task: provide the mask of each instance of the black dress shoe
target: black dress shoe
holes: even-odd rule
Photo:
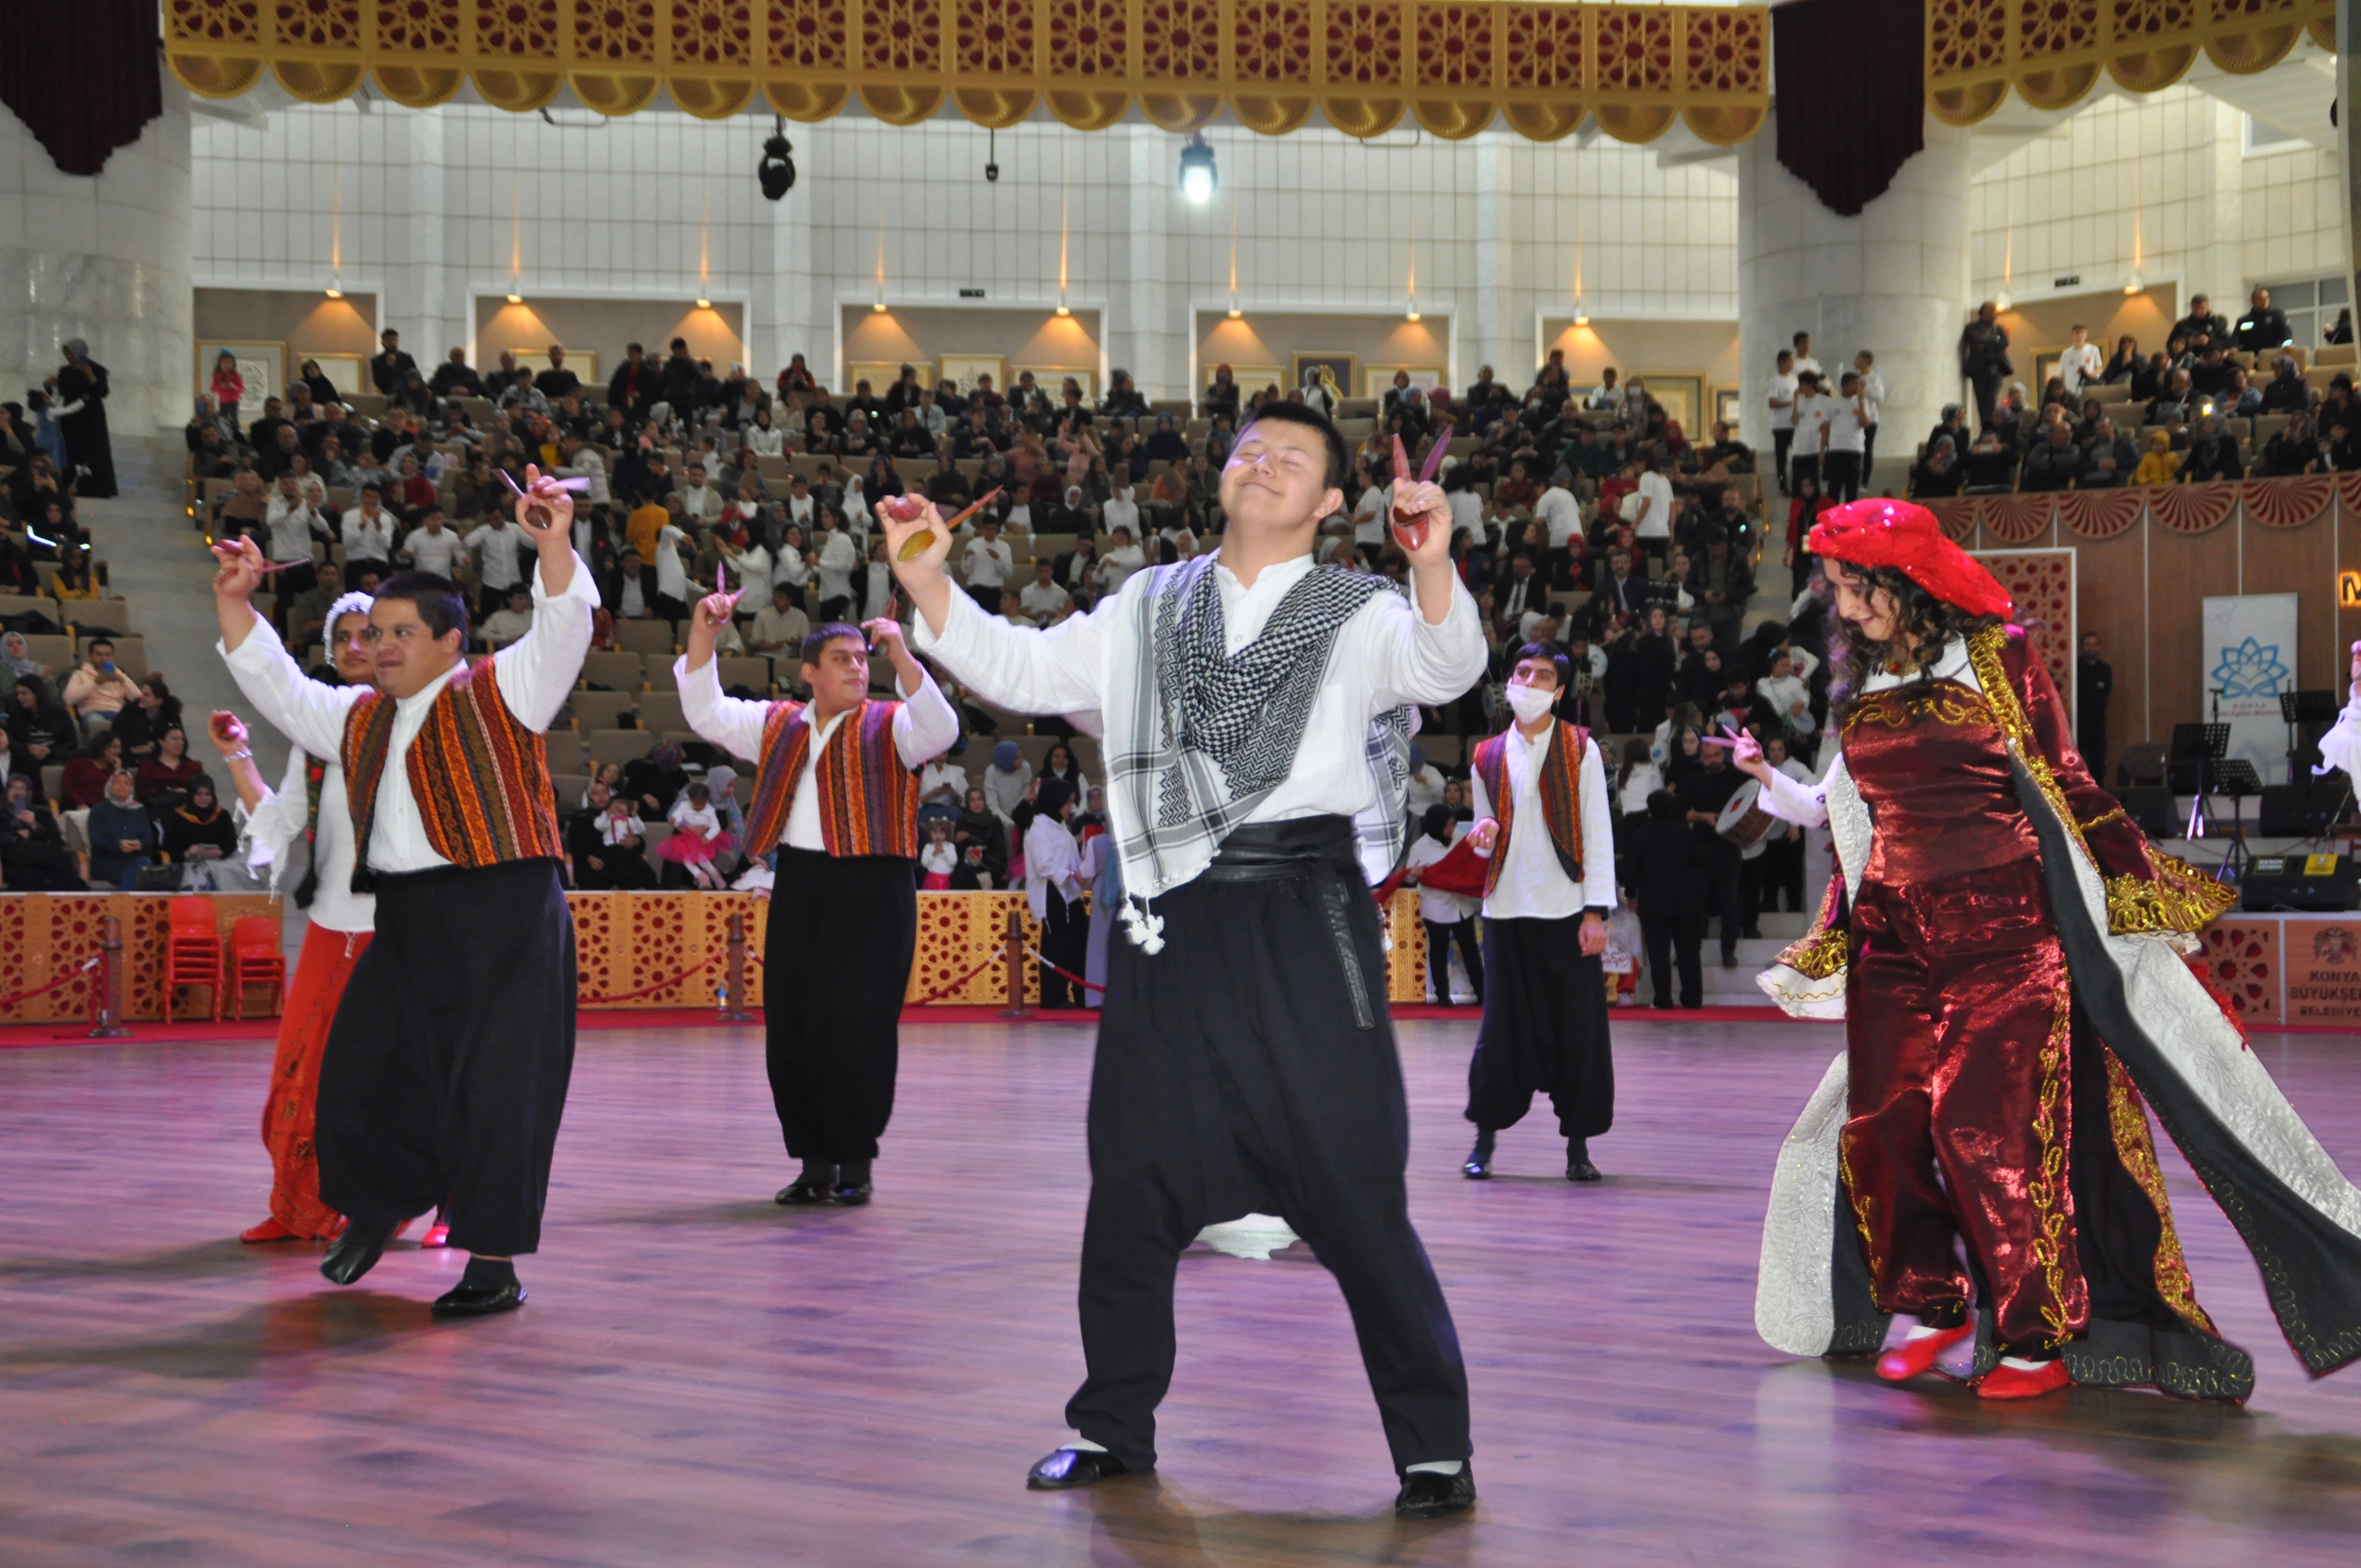
[[[1462,1169],[1464,1176],[1470,1179],[1480,1180],[1488,1179],[1491,1175],[1492,1150],[1479,1143],[1463,1163]]]
[[[1470,1510],[1477,1497],[1471,1462],[1464,1462],[1455,1475],[1422,1471],[1405,1474],[1394,1507],[1398,1518],[1419,1519],[1440,1518]]]
[[[871,1201],[874,1185],[866,1179],[857,1182],[841,1182],[828,1194],[831,1201],[840,1205],[854,1206],[865,1204]]]
[[[1102,1480],[1135,1473],[1111,1453],[1104,1452],[1060,1448],[1039,1459],[1028,1471],[1027,1484],[1029,1489],[1045,1490],[1066,1489],[1092,1485]]]
[[[526,1300],[526,1293],[519,1282],[512,1277],[493,1287],[471,1286],[464,1281],[433,1302],[432,1312],[436,1317],[481,1317],[513,1310]]]
[[[325,1254],[320,1267],[324,1277],[339,1285],[351,1285],[375,1266],[396,1228],[390,1224],[371,1229],[356,1222],[348,1223]]]
[[[830,1195],[829,1184],[799,1179],[774,1194],[774,1202],[783,1206],[798,1206],[815,1204],[828,1201]]]
[[[1570,1182],[1593,1183],[1603,1181],[1603,1173],[1586,1157],[1569,1158],[1565,1177]]]

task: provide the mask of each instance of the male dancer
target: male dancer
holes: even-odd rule
[[[895,620],[819,625],[804,639],[799,674],[813,700],[764,702],[725,697],[719,686],[714,647],[738,594],[704,597],[693,612],[686,652],[675,665],[685,718],[705,739],[756,763],[756,781],[746,812],[745,844],[750,858],[779,849],[765,942],[767,1070],[788,1154],[803,1162],[800,1176],[774,1196],[780,1205],[867,1203],[873,1195],[872,1165],[893,1107],[898,1063],[898,1022],[915,952],[917,773],[959,738],[958,716],[906,648]],[[828,963],[798,963],[789,912],[823,920],[833,939]],[[872,701],[865,631],[894,665],[901,701]]]
[[[374,897],[350,891],[355,855],[341,762],[334,753],[317,760],[291,746],[285,780],[275,794],[264,782],[255,762],[246,726],[231,714],[216,712],[207,727],[248,819],[252,842],[269,856],[271,891],[289,891],[308,919],[299,959],[285,998],[261,1134],[274,1168],[269,1215],[240,1236],[244,1243],[333,1239],[343,1226],[343,1217],[321,1201],[316,1150],[316,1098],[323,1050],[346,985],[374,929]],[[325,619],[325,639],[335,684],[364,687],[374,683],[374,662],[366,636],[372,602],[368,595],[349,592],[334,601]]]
[[[1478,743],[1472,769],[1475,850],[1490,857],[1483,909],[1486,988],[1483,1016],[1470,1069],[1466,1118],[1477,1125],[1477,1142],[1462,1170],[1474,1180],[1490,1177],[1497,1132],[1521,1120],[1538,1091],[1549,1092],[1567,1144],[1566,1178],[1581,1183],[1603,1179],[1588,1156],[1587,1138],[1605,1134],[1613,1120],[1613,1079],[1607,1003],[1600,960],[1617,894],[1609,790],[1599,750],[1586,729],[1555,718],[1556,702],[1567,687],[1569,659],[1550,642],[1531,642],[1520,649],[1505,692],[1515,715],[1514,728]]]
[[[1407,596],[1382,578],[1312,562],[1317,529],[1342,503],[1350,455],[1330,420],[1296,401],[1268,404],[1234,442],[1219,486],[1228,523],[1218,554],[1136,574],[1093,611],[1037,631],[986,616],[943,573],[950,538],[930,506],[915,523],[886,522],[890,556],[918,609],[917,643],[987,700],[1032,714],[1096,711],[1104,720],[1110,828],[1118,840],[1127,939],[1112,948],[1088,1119],[1093,1180],[1082,1245],[1080,1317],[1089,1376],[1066,1409],[1080,1435],[1032,1466],[1031,1486],[1062,1488],[1153,1468],[1155,1420],[1174,1361],[1173,1290],[1178,1255],[1202,1226],[1256,1212],[1279,1213],[1334,1275],[1351,1310],[1400,1485],[1397,1514],[1430,1518],[1473,1506],[1466,1375],[1448,1308],[1406,1211],[1407,1112],[1385,996],[1380,927],[1367,886],[1393,867],[1401,847],[1411,705],[1453,702],[1481,675],[1486,653],[1476,607],[1451,567],[1449,506],[1435,485],[1407,486],[1394,504],[1420,530]],[[925,527],[934,539],[908,561],[901,551]]]
[[[531,467],[517,517],[538,552],[533,630],[490,659],[466,662],[467,607],[457,586],[431,573],[401,573],[380,584],[369,616],[378,687],[329,688],[306,678],[249,603],[264,565],[250,539],[221,546],[215,589],[225,657],[247,698],[307,753],[342,757],[357,857],[351,887],[377,894],[376,938],[351,974],[324,1054],[317,1128],[323,1199],[349,1218],[321,1269],[334,1283],[351,1284],[368,1271],[401,1223],[447,1198],[451,1245],[474,1254],[458,1286],[434,1303],[438,1316],[477,1316],[512,1310],[525,1299],[511,1258],[536,1250],[550,1164],[573,1059],[576,978],[574,933],[557,873],[561,848],[543,738],[577,676],[590,640],[596,583],[571,549],[571,499]]]

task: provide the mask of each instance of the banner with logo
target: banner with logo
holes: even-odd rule
[[[2217,718],[2232,727],[2226,758],[2247,760],[2264,784],[2287,783],[2287,732],[2278,702],[2281,693],[2294,691],[2298,625],[2298,595],[2283,594],[2208,597],[2203,599],[2201,714],[2208,723]]]

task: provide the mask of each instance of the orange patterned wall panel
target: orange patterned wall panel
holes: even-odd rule
[[[88,1016],[97,971],[75,972],[101,949],[104,916],[114,916],[122,922],[125,1017],[136,1020],[161,1017],[163,960],[172,894],[0,894],[0,997],[14,996],[72,972],[64,985],[0,1010],[0,1023],[78,1023]],[[280,916],[280,902],[265,894],[212,894],[218,931],[225,943],[237,918],[253,916]]]

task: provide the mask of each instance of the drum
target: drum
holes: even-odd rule
[[[1761,782],[1750,779],[1734,794],[1718,816],[1715,828],[1718,834],[1748,853],[1749,858],[1768,847],[1764,840],[1777,819],[1760,804]]]

